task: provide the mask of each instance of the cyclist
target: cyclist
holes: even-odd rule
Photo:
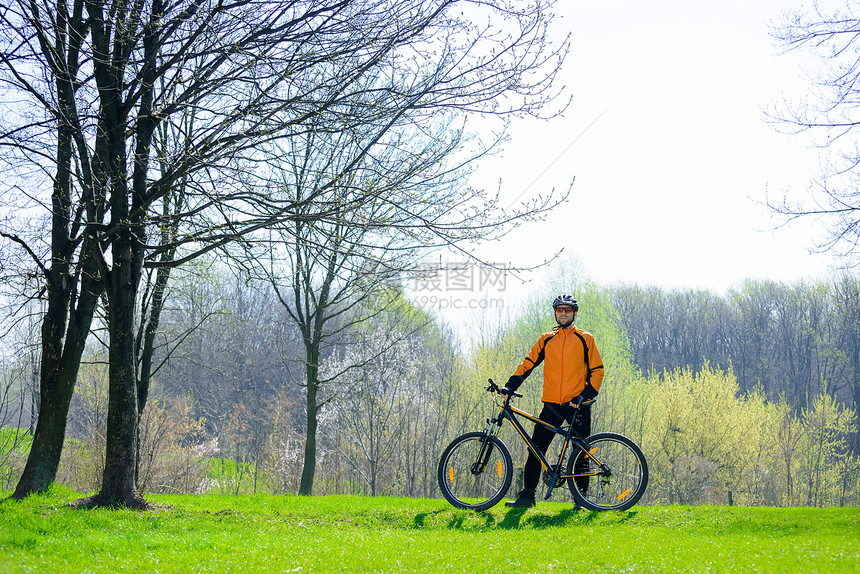
[[[506,395],[517,389],[537,366],[544,362],[543,408],[538,418],[555,426],[560,426],[566,421],[573,421],[575,430],[584,438],[590,435],[591,425],[591,414],[589,405],[578,410],[573,406],[580,397],[584,400],[592,399],[598,394],[604,375],[602,360],[593,335],[589,332],[579,329],[574,323],[579,307],[576,299],[572,295],[564,294],[556,297],[552,303],[555,319],[558,325],[554,330],[540,336],[500,393]],[[530,450],[524,469],[524,488],[519,492],[516,500],[505,504],[510,507],[531,507],[535,505],[535,494],[542,468],[538,459]],[[532,441],[542,452],[546,452],[555,434],[537,423],[532,435]],[[588,488],[583,483],[580,488]]]

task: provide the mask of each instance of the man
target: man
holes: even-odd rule
[[[578,412],[574,406],[580,397],[584,400],[592,399],[598,394],[604,375],[602,360],[593,335],[576,327],[574,323],[578,310],[578,302],[570,295],[559,295],[552,303],[557,327],[552,331],[542,335],[500,392],[506,394],[517,389],[535,368],[544,361],[543,408],[538,418],[556,427],[573,420],[575,430],[583,437],[590,436],[591,422],[590,406],[580,408]],[[524,487],[514,502],[506,502],[506,506],[528,508],[535,505],[535,494],[542,468],[537,457],[530,451],[524,470]],[[555,434],[537,423],[532,436],[533,443],[545,454]]]

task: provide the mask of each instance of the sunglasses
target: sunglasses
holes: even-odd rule
[[[573,309],[569,307],[558,307],[554,310],[558,313],[560,312],[563,313],[572,313]]]

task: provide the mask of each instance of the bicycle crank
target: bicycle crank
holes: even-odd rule
[[[559,476],[562,473],[560,465],[554,465],[550,468],[552,472],[544,470],[542,477],[545,486],[550,487],[554,478],[553,473],[558,477],[555,483],[554,488],[564,487],[568,478],[563,478]]]

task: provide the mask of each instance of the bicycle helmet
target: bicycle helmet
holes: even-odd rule
[[[554,300],[552,304],[553,310],[560,306],[567,306],[572,307],[573,311],[576,312],[578,311],[578,303],[576,299],[571,295],[567,294],[562,294],[557,296]]]

